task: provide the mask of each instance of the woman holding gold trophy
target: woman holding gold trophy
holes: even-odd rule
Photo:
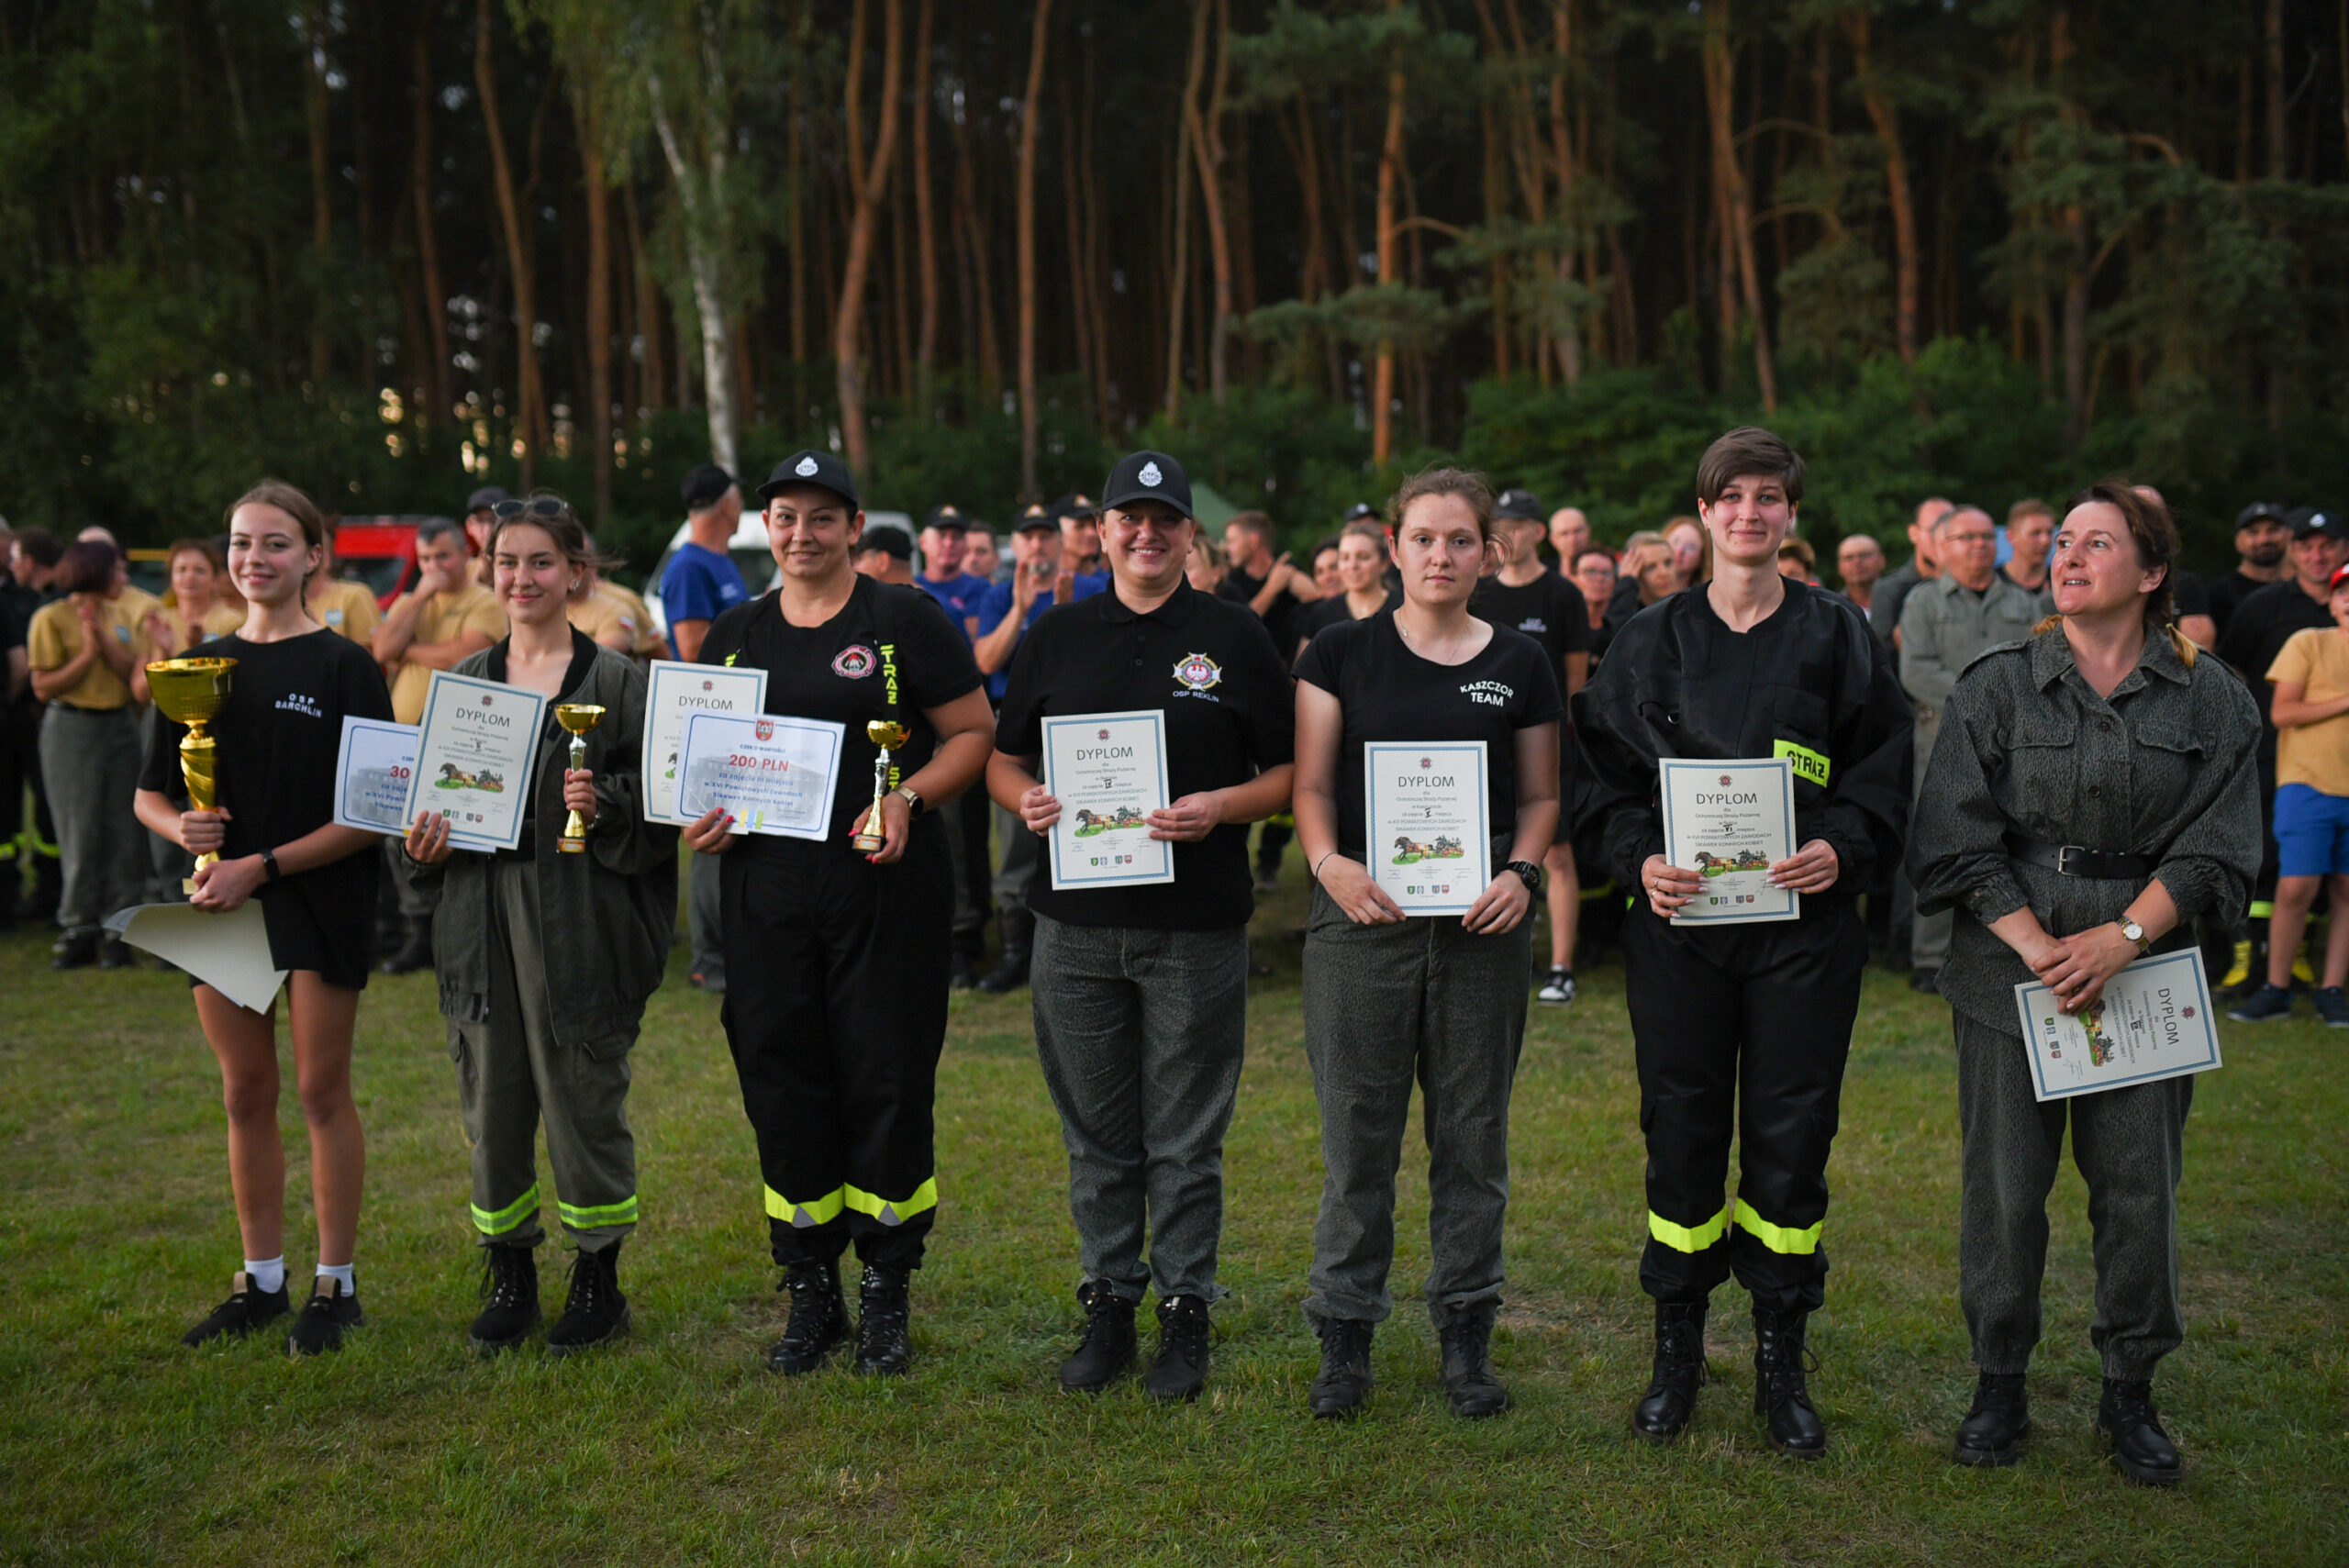
[[[259,899],[273,967],[284,971],[298,1093],[309,1135],[318,1240],[316,1285],[286,1340],[295,1354],[340,1348],[343,1329],[362,1321],[352,1262],[364,1169],[364,1140],[350,1084],[356,1004],[369,974],[378,862],[370,834],[333,823],[336,760],[344,716],[390,719],[389,692],[367,651],[319,628],[305,609],[305,581],[320,564],[323,523],[315,503],[290,484],[262,480],[230,507],[228,567],[248,610],[238,632],[147,668],[148,684],[162,714],[135,795],[138,817],[149,828],[199,857],[188,890],[194,906],[225,913]],[[183,1340],[191,1345],[250,1332],[290,1310],[283,1246],[284,1166],[277,1120],[280,1084],[273,1011],[257,1014],[198,982],[194,995],[206,1037],[220,1063],[228,1121],[230,1173],[246,1261],[227,1300]],[[191,739],[184,719],[195,719],[211,740]]]
[[[544,1122],[560,1223],[577,1247],[564,1312],[546,1339],[557,1357],[607,1342],[627,1331],[630,1314],[617,1274],[619,1248],[638,1219],[634,1144],[626,1116],[629,1060],[645,1005],[663,973],[677,898],[676,829],[644,819],[640,781],[646,679],[629,655],[601,646],[569,624],[566,606],[593,557],[583,527],[562,499],[545,495],[497,503],[486,552],[508,637],[458,664],[451,673],[522,687],[551,698],[517,849],[456,853],[445,813],[421,812],[404,842],[421,881],[441,880],[433,955],[472,1156],[472,1215],[484,1257],[483,1306],[468,1337],[486,1355],[519,1346],[540,1318],[534,1249],[543,1239],[534,1147]]]
[[[939,1203],[931,1150],[933,1080],[946,1025],[952,891],[946,836],[933,808],[975,783],[992,751],[994,720],[965,638],[928,594],[858,575],[852,562],[864,523],[853,474],[830,452],[805,450],[784,460],[761,491],[778,588],[717,617],[701,649],[700,662],[768,672],[763,711],[795,722],[760,727],[829,741],[829,777],[816,773],[804,797],[778,789],[775,828],[743,833],[740,814],[712,806],[684,834],[695,851],[722,854],[721,902],[729,989],[721,1013],[760,1152],[774,1259],[785,1268],[792,1317],[768,1363],[788,1376],[812,1372],[849,1334],[838,1262],[852,1240],[863,1265],[857,1370],[901,1374],[910,1363],[908,1284]],[[699,806],[698,756],[685,759],[684,807]]]

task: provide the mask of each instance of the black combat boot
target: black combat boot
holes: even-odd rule
[[[1316,1327],[1323,1347],[1319,1370],[1308,1392],[1308,1407],[1316,1418],[1333,1419],[1353,1416],[1364,1406],[1374,1385],[1370,1356],[1375,1325],[1369,1321],[1342,1319],[1319,1324]]]
[[[1807,1313],[1773,1311],[1756,1307],[1753,1315],[1755,1336],[1755,1413],[1765,1419],[1771,1446],[1784,1455],[1805,1459],[1821,1458],[1826,1451],[1827,1432],[1807,1393],[1804,1336]]]
[[[790,1377],[814,1372],[829,1353],[848,1338],[849,1324],[836,1261],[796,1262],[790,1265],[779,1288],[788,1293],[792,1309],[786,1331],[772,1349],[767,1362],[772,1370]]]
[[[484,1307],[468,1330],[472,1348],[487,1357],[518,1346],[540,1319],[540,1291],[533,1248],[493,1243],[480,1248],[484,1263],[481,1289]]]
[[[1490,1338],[1496,1316],[1495,1305],[1486,1304],[1453,1311],[1440,1328],[1441,1360],[1440,1377],[1455,1416],[1473,1418],[1495,1416],[1508,1407],[1508,1394],[1493,1369],[1490,1354]]]
[[[2018,1461],[2020,1442],[2031,1430],[2024,1374],[1980,1373],[1973,1406],[1956,1431],[1953,1457],[1958,1464],[1978,1467],[2004,1467]]]
[[[1035,917],[1026,910],[1008,910],[999,916],[1002,948],[999,964],[978,981],[978,988],[991,995],[1003,995],[1028,984]]]
[[[2111,1437],[2113,1464],[2132,1480],[2149,1486],[2175,1486],[2182,1477],[2182,1458],[2160,1421],[2153,1403],[2150,1381],[2128,1381],[2105,1378],[2096,1426]]]
[[[1135,1326],[1136,1302],[1118,1296],[1105,1281],[1090,1281],[1078,1288],[1078,1299],[1086,1310],[1087,1327],[1078,1347],[1061,1365],[1058,1381],[1063,1392],[1098,1394],[1132,1365],[1138,1349]]]
[[[1161,1332],[1159,1351],[1145,1379],[1145,1391],[1161,1404],[1196,1401],[1203,1388],[1209,1363],[1210,1323],[1208,1303],[1199,1296],[1179,1295],[1160,1300],[1156,1309]]]
[[[551,1355],[562,1357],[608,1342],[627,1333],[631,1323],[629,1305],[619,1287],[616,1266],[621,1244],[618,1241],[596,1251],[579,1251],[574,1260],[564,1312],[547,1336],[547,1349]]]
[[[863,1270],[860,1282],[860,1307],[854,1370],[860,1373],[890,1376],[902,1375],[909,1370],[912,1355],[909,1333],[909,1273],[905,1269],[868,1263]]]
[[[1692,1418],[1698,1391],[1709,1379],[1703,1342],[1707,1307],[1706,1303],[1656,1303],[1654,1318],[1654,1346],[1651,1383],[1631,1415],[1634,1434],[1650,1442],[1668,1443],[1680,1436]]]

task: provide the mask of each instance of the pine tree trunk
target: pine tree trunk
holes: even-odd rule
[[[1037,382],[1038,309],[1035,218],[1035,168],[1044,70],[1048,55],[1050,17],[1053,0],[1036,0],[1032,20],[1030,50],[1021,117],[1015,195],[1019,314],[1019,399],[1021,427],[1021,479],[1023,497],[1040,499],[1037,469],[1039,417]]]
[[[432,33],[440,7],[438,0],[425,0],[417,6],[411,86],[412,149],[409,198],[413,217],[427,331],[426,356],[422,368],[428,405],[419,416],[419,423],[429,424],[452,417],[448,316],[448,294],[442,280],[435,206],[436,162],[432,132],[434,85],[431,60]]]
[[[883,0],[883,65],[878,128],[870,159],[865,158],[862,143],[861,95],[868,0],[857,0],[852,18],[845,108],[852,211],[833,337],[841,428],[849,467],[861,477],[870,473],[869,432],[859,339],[863,297],[872,265],[878,219],[896,151],[902,61],[902,12],[900,0]]]
[[[490,150],[495,195],[508,261],[513,295],[517,373],[517,393],[513,430],[520,448],[521,483],[527,490],[532,482],[537,453],[533,436],[539,427],[541,398],[535,328],[537,318],[534,271],[529,228],[525,224],[500,117],[492,28],[493,0],[477,0],[473,75]]]
[[[573,102],[584,189],[587,249],[584,316],[589,409],[586,436],[593,449],[594,516],[597,528],[605,527],[610,517],[613,454],[613,410],[610,199],[607,166],[602,145],[600,110],[584,84],[575,90]]]
[[[1752,238],[1752,220],[1734,128],[1735,63],[1729,41],[1730,0],[1705,0],[1702,60],[1712,150],[1723,274],[1720,286],[1725,358],[1740,323],[1740,302],[1751,325],[1756,381],[1765,412],[1775,412],[1778,399]]]
[[[1197,100],[1205,71],[1206,37],[1208,19],[1208,0],[1194,0],[1193,25],[1174,159],[1172,259],[1168,275],[1168,328],[1164,407],[1169,421],[1178,417],[1183,391],[1184,336],[1190,273],[1189,228]]]
[[[1213,284],[1213,306],[1208,329],[1208,358],[1209,385],[1213,400],[1221,404],[1228,392],[1227,344],[1232,307],[1233,264],[1224,185],[1225,149],[1221,130],[1227,100],[1230,71],[1229,15],[1224,0],[1195,0],[1202,17],[1197,26],[1204,29],[1209,11],[1214,18],[1216,61],[1207,109],[1203,114],[1195,97],[1186,98],[1185,110],[1202,195]]]
[[[1861,87],[1863,104],[1883,150],[1888,201],[1893,220],[1896,250],[1896,341],[1903,362],[1914,364],[1920,349],[1919,293],[1920,257],[1914,198],[1896,108],[1871,74],[1871,16],[1865,9],[1856,9],[1844,15],[1844,29],[1854,52],[1853,72]]]
[[[934,0],[920,0],[917,24],[915,83],[911,108],[913,119],[911,143],[917,239],[920,314],[914,355],[916,384],[913,395],[917,410],[928,412],[932,374],[936,362],[941,306],[930,131],[935,115],[931,100]]]
[[[302,15],[306,113],[312,204],[312,243],[317,288],[312,303],[312,323],[309,339],[309,377],[314,387],[323,389],[331,364],[327,301],[331,294],[329,250],[332,242],[332,176],[330,165],[326,19],[322,7],[314,3]]]
[[[1376,282],[1383,287],[1398,280],[1397,195],[1405,144],[1404,134],[1408,78],[1399,60],[1391,64],[1387,75],[1386,106],[1376,185]],[[1391,460],[1393,441],[1393,407],[1396,386],[1396,348],[1391,339],[1381,339],[1376,345],[1372,390],[1372,463],[1382,468]],[[1391,9],[1400,9],[1401,0],[1389,0]]]

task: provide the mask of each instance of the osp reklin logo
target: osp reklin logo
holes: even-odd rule
[[[1186,689],[1196,692],[1205,691],[1219,684],[1221,677],[1219,665],[1205,653],[1190,653],[1174,667],[1174,679]]]

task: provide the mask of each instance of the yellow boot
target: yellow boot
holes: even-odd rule
[[[2253,946],[2247,938],[2235,941],[2232,963],[2220,985],[2220,989],[2230,991],[2241,986],[2249,979]]]

